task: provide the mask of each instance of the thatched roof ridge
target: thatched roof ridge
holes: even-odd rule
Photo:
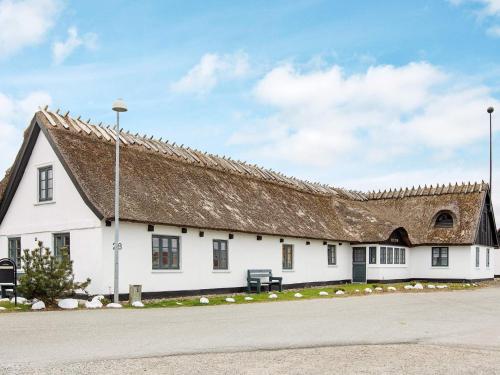
[[[450,194],[467,194],[484,192],[489,190],[489,184],[483,181],[480,183],[464,183],[452,185],[451,183],[447,185],[445,184],[433,186],[433,185],[421,187],[420,184],[417,188],[413,187],[410,189],[406,187],[403,191],[403,188],[391,190],[393,189],[375,192],[374,191],[364,194],[366,200],[401,199],[411,197],[434,196]]]

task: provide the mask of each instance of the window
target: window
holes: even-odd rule
[[[282,247],[282,268],[285,270],[292,270],[293,268],[293,246],[288,244],[284,244]]]
[[[51,165],[46,167],[40,168],[38,170],[38,198],[39,202],[52,201],[53,197],[53,170]]]
[[[336,245],[327,245],[327,251],[328,261],[328,265],[335,265],[337,264],[336,259]]]
[[[394,264],[400,264],[400,258],[399,260],[400,256],[399,256],[400,254],[400,249],[398,248],[394,248]]]
[[[388,263],[386,261],[386,247],[381,247],[380,250],[380,264],[384,264]]]
[[[489,268],[490,266],[490,249],[488,249],[490,248],[486,249],[486,267]]]
[[[476,252],[475,263],[475,267],[478,268],[480,267],[480,248],[478,247],[476,247]]]
[[[180,256],[179,237],[169,236],[158,236],[156,235],[152,237],[152,269],[179,269],[180,260]]]
[[[437,216],[435,224],[436,227],[445,228],[449,228],[453,227],[453,218],[450,212],[440,212]]]
[[[388,247],[387,250],[387,264],[393,264],[393,249],[392,247]]]
[[[57,259],[61,260],[64,252],[70,257],[70,234],[68,233],[59,233],[53,235],[54,237],[54,255]]]
[[[213,270],[228,270],[228,240],[213,240]]]
[[[375,247],[369,247],[369,264],[376,264],[377,252],[377,248]]]
[[[8,255],[11,260],[15,262],[17,268],[20,269],[21,267],[21,240],[20,236],[15,238],[9,238],[8,241],[8,251],[9,255]]]
[[[448,247],[433,247],[432,250],[432,266],[444,266],[444,267],[448,266],[449,262],[448,261],[448,254],[449,250]]]
[[[400,251],[400,264],[406,264],[405,253],[405,248],[401,248]]]

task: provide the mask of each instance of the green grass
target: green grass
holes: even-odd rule
[[[279,297],[275,299],[269,299],[269,293],[265,292],[258,294],[254,293],[250,294],[243,293],[222,295],[209,295],[209,304],[202,304],[199,302],[200,296],[171,299],[151,300],[144,301],[145,308],[176,308],[198,306],[230,305],[237,304],[265,303],[278,303],[281,301],[296,301],[312,299],[321,299],[344,298],[354,296],[365,296],[364,289],[370,287],[373,291],[372,295],[377,294],[400,293],[415,293],[440,292],[448,290],[477,289],[473,287],[467,287],[461,283],[447,283],[442,285],[447,285],[448,289],[428,289],[427,284],[440,285],[440,283],[428,283],[422,282],[425,290],[405,290],[404,286],[411,283],[381,284],[346,284],[332,285],[328,286],[286,290],[282,292],[272,291]],[[0,302],[0,307],[5,307],[0,313],[30,311],[31,305],[18,304],[17,307],[13,304],[9,302]],[[386,289],[390,286],[397,287],[397,292],[390,292]],[[225,302],[226,297],[231,297],[235,299],[235,303]],[[342,290],[346,293],[343,295],[335,295],[336,290]],[[384,292],[377,292],[374,290],[377,286],[382,287]],[[320,296],[319,291],[324,291],[328,292],[328,296]],[[294,293],[301,293],[303,298],[296,298]],[[124,303],[123,308],[134,308],[127,303]],[[479,283],[477,287],[482,287],[488,285],[488,283]],[[250,301],[244,300],[248,295],[254,299]],[[83,307],[79,307],[78,310],[83,309]]]
[[[18,303],[16,307],[14,303],[6,302],[0,302],[0,307],[3,307],[7,310],[4,310],[0,311],[0,313],[8,312],[25,311],[30,311],[31,309],[31,305],[27,305]]]
[[[200,297],[192,297],[144,301],[145,308],[174,308],[198,306],[231,305],[235,304],[268,303],[277,303],[281,301],[293,301],[312,299],[345,298],[351,296],[365,296],[364,288],[372,288],[372,294],[395,293],[411,293],[440,292],[444,290],[451,290],[472,289],[473,287],[467,287],[461,283],[448,283],[444,284],[436,283],[421,283],[425,289],[423,290],[405,290],[404,286],[410,283],[397,283],[395,284],[346,284],[318,287],[286,290],[282,292],[272,291],[279,297],[275,299],[270,299],[267,292],[247,294],[246,293],[208,296],[209,300],[209,304],[201,304],[199,301]],[[448,289],[427,289],[427,284],[440,285],[447,285]],[[397,288],[397,292],[390,292],[386,289],[390,286]],[[377,292],[374,290],[376,286],[383,287],[383,292]],[[335,295],[336,290],[342,290],[346,293],[343,295]],[[235,299],[234,303],[225,301],[226,297],[231,297]],[[319,291],[324,291],[328,292],[328,296],[320,296]],[[301,298],[297,298],[293,295],[297,293],[303,294]],[[254,299],[250,301],[244,300],[248,295]],[[124,307],[132,307],[125,303]]]

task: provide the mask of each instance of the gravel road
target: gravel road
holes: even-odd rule
[[[321,374],[325,373],[360,374],[443,373],[500,374],[500,287],[491,287],[478,290],[427,293],[389,294],[345,298],[252,304],[169,309],[54,312],[6,314],[0,315],[2,334],[0,342],[0,372],[5,373],[101,373],[112,374],[117,373],[234,374]]]

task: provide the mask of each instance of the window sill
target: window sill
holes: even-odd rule
[[[336,264],[329,264],[328,267],[331,268],[338,268],[338,265]]]
[[[159,273],[157,274],[166,273],[183,273],[183,271],[182,270],[170,269],[155,269],[151,271],[154,274]]]
[[[231,270],[226,270],[220,269],[222,270],[212,270],[212,273],[231,273]]]
[[[449,269],[449,266],[431,266],[431,269]]]
[[[57,202],[53,200],[52,201],[48,201],[38,202],[34,203],[34,206],[38,206],[49,205],[54,204]]]
[[[295,270],[291,269],[282,269],[282,272],[286,272],[291,273],[295,272]]]

